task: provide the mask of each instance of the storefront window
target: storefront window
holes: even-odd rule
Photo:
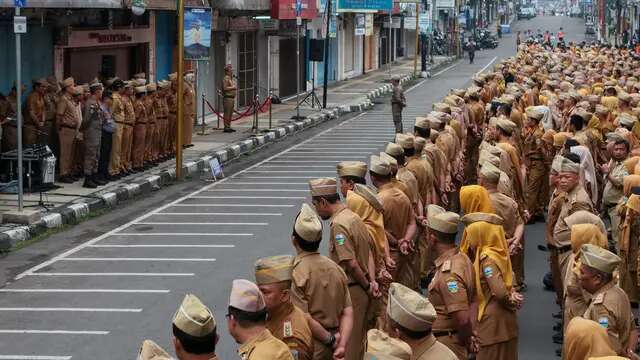
[[[252,102],[255,92],[255,82],[257,79],[257,68],[255,36],[255,32],[239,32],[238,57],[238,80],[239,78],[238,106],[249,106]]]

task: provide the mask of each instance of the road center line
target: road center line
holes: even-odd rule
[[[142,222],[138,223],[135,223],[131,225],[205,225],[228,226],[266,226],[270,224],[266,222],[245,222],[247,223],[236,222],[230,223],[232,222]],[[93,245],[89,247],[98,247]]]
[[[208,191],[215,192],[304,192],[308,193],[310,191],[307,189],[225,189],[227,188],[223,189],[217,188],[219,189],[213,189]],[[309,177],[311,178],[322,177],[320,176],[316,176],[314,177]]]
[[[497,58],[497,56],[496,56],[480,70],[475,74],[478,75],[484,71],[494,63],[492,62],[495,62]]]
[[[197,199],[286,199],[297,200],[301,199],[305,199],[305,197],[300,197],[278,196],[194,196],[190,198]],[[261,178],[263,177],[258,177]]]
[[[185,216],[205,215],[228,216],[282,216],[282,213],[230,213],[208,212],[195,212],[191,213],[187,212],[186,213],[174,212],[165,212],[161,213],[158,213],[154,215]],[[123,233],[115,233],[114,235],[120,235]],[[248,234],[252,236],[254,234]]]
[[[252,236],[255,234],[249,233],[175,233],[166,232],[162,233],[117,233],[111,235],[126,236]],[[212,213],[210,213],[204,213],[208,215]]]
[[[0,355],[0,359],[5,360],[68,360],[72,359],[72,356],[59,356],[37,355]]]

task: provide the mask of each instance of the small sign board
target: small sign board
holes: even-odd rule
[[[23,8],[27,6],[27,0],[14,0],[14,7]]]
[[[24,16],[14,16],[14,33],[18,34],[22,34],[27,32],[27,18]]]
[[[209,161],[210,169],[211,173],[215,181],[216,179],[220,177],[224,177],[223,168],[218,159],[217,158],[213,158]]]

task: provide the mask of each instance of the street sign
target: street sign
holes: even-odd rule
[[[14,16],[14,33],[19,34],[26,33],[27,31],[27,20],[25,16]]]
[[[23,8],[27,6],[27,0],[14,0],[14,7],[16,7]]]
[[[214,179],[216,180],[220,177],[224,177],[222,166],[219,162],[217,158],[212,158],[209,162],[211,173]]]
[[[296,0],[295,7],[295,13],[296,17],[300,17],[302,10],[302,1],[300,0]]]

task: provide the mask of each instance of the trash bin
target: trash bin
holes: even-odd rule
[[[501,26],[502,34],[506,34],[510,33],[510,24],[501,24]]]

